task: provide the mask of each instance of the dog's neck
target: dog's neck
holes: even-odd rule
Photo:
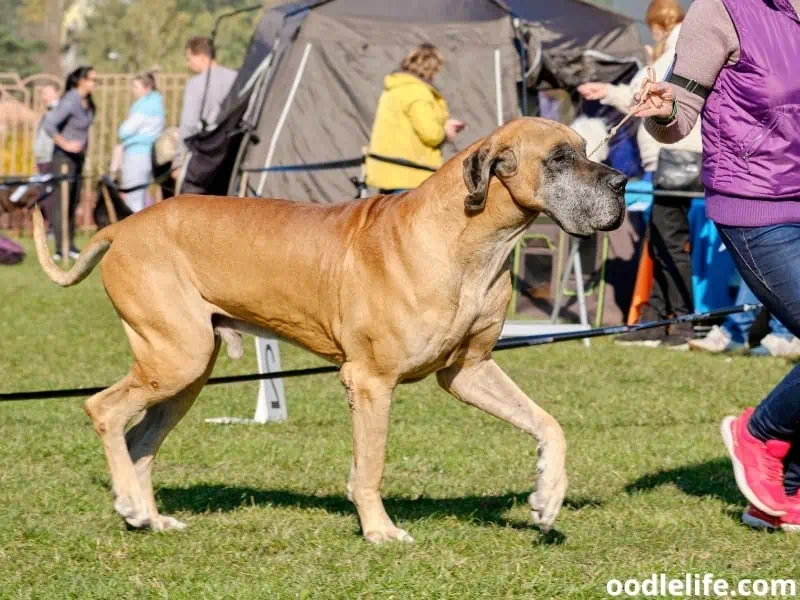
[[[484,208],[479,211],[469,211],[465,206],[468,190],[463,178],[462,158],[460,155],[445,163],[434,178],[428,180],[413,192],[416,210],[427,213],[437,213],[439,217],[432,222],[448,223],[448,237],[470,241],[466,244],[458,244],[453,247],[471,248],[474,256],[464,257],[473,260],[480,254],[488,258],[499,254],[506,256],[523,233],[540,213],[525,209],[515,202],[508,190],[499,179],[493,177],[489,184],[489,190]],[[448,193],[440,193],[443,188]],[[423,218],[420,222],[429,222]]]

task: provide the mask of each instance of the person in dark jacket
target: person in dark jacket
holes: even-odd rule
[[[53,223],[56,241],[56,259],[61,260],[62,236],[67,235],[69,240],[69,256],[76,259],[80,251],[74,244],[75,214],[80,199],[81,187],[81,179],[89,138],[89,131],[95,116],[96,110],[92,95],[96,82],[96,73],[92,66],[82,66],[71,72],[66,81],[64,94],[55,108],[45,117],[44,130],[54,141],[52,172],[56,175],[61,175],[63,166],[67,167],[68,176],[77,178],[69,184],[69,222],[68,231],[62,231],[61,201],[54,202]]]

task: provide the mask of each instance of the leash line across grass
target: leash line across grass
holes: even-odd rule
[[[612,326],[572,332],[506,338],[499,341],[493,350],[500,351],[530,347],[588,338],[622,334],[627,332],[666,326],[686,322],[694,322],[710,320],[737,313],[754,311],[761,308],[761,304],[744,304],[736,306],[663,320],[630,325]],[[338,372],[339,366],[328,366],[263,373],[258,373],[210,378],[206,385],[216,385],[306,376]],[[107,387],[76,388],[0,393],[0,402],[24,401],[88,396],[103,391]]]

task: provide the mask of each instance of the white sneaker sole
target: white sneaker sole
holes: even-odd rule
[[[753,492],[749,487],[745,476],[744,467],[736,457],[734,450],[734,442],[731,430],[731,426],[735,421],[737,417],[729,416],[723,419],[721,426],[721,433],[724,444],[732,461],[736,482],[740,491],[750,503],[763,512],[769,515],[779,517],[784,516],[787,512],[772,509],[766,506]]]
[[[661,340],[655,340],[629,341],[621,341],[615,340],[615,344],[622,346],[634,346],[652,348],[658,348],[661,344]]]

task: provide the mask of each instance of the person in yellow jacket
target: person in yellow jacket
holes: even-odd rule
[[[447,103],[432,82],[441,69],[444,61],[440,52],[435,46],[426,43],[420,45],[410,52],[401,63],[400,70],[387,75],[384,80],[384,90],[379,100],[370,140],[369,153],[404,160],[437,169],[443,161],[441,147],[445,140],[453,141],[458,133],[465,127],[463,122],[449,118]],[[366,165],[367,184],[386,194],[416,187],[431,175],[430,171],[392,164],[369,158]]]

